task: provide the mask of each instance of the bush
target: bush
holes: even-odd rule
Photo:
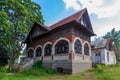
[[[56,71],[50,68],[46,68],[42,66],[42,61],[38,60],[40,61],[35,62],[35,63],[32,67],[28,69],[23,71],[22,73],[26,75],[30,75],[39,76],[43,76],[48,74],[52,74],[56,73]]]
[[[101,74],[104,73],[104,66],[98,65],[97,64],[97,68],[95,70],[97,74]]]
[[[120,65],[120,64],[112,64],[107,66],[111,67],[119,67]]]
[[[107,80],[111,80],[111,76],[107,75],[103,75],[102,78],[102,79]]]
[[[96,69],[95,68],[91,68],[86,71],[88,72],[92,72]]]
[[[6,67],[0,67],[0,72],[2,72],[6,73],[8,69],[8,66],[4,66]]]
[[[35,68],[43,68],[42,63],[42,62],[43,61],[40,60],[36,61],[34,65],[32,66],[33,70]]]
[[[56,71],[50,68],[46,68],[46,72],[49,74],[53,74],[57,72]]]

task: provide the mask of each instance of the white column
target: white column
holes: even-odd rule
[[[52,55],[55,55],[55,46],[52,46]]]
[[[89,43],[89,56],[91,57],[92,56],[91,53],[91,47]]]
[[[84,45],[80,45],[82,46],[82,55],[84,55]]]
[[[44,56],[44,47],[42,50],[42,56]]]
[[[70,52],[74,53],[74,46],[73,42],[69,42],[69,53],[72,53]]]

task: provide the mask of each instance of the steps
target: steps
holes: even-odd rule
[[[31,65],[34,65],[35,62],[41,59],[37,58],[30,58],[28,59],[24,62],[21,63],[16,66],[18,71],[24,70],[29,68],[33,66]]]

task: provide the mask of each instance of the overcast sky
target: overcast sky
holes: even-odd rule
[[[32,0],[35,2],[41,5],[42,9],[43,10],[41,10],[45,21],[45,25],[49,26],[57,22],[62,19],[71,15],[78,11],[80,11],[82,9],[87,8],[88,12],[90,17],[91,23],[93,27],[94,32],[96,33],[98,37],[102,36],[108,32],[109,30],[110,32],[112,28],[115,28],[117,31],[120,30],[120,0]]]

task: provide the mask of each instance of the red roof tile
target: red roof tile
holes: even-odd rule
[[[82,10],[66,18],[50,26],[49,28],[53,29],[67,23],[73,21],[74,20],[78,21],[81,16],[86,9],[86,8]]]

